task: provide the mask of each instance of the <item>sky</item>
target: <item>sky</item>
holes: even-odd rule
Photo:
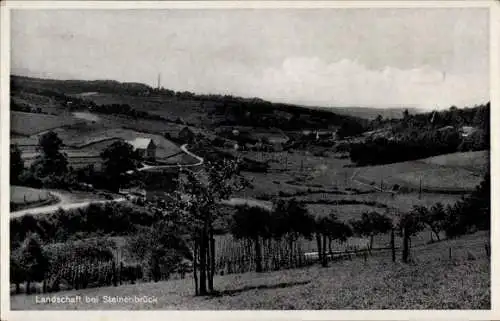
[[[140,82],[155,86],[160,72],[162,86],[173,90],[200,93],[230,94],[247,97],[258,97],[272,101],[319,106],[414,107],[427,109],[471,106],[489,101],[489,14],[487,9],[473,8],[367,9],[256,9],[84,10],[51,10],[29,9],[11,11],[11,74],[62,79],[110,79],[129,82]]]

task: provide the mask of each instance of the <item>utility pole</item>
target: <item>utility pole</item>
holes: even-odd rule
[[[157,89],[160,90],[161,86],[161,73],[159,73],[158,76],[157,85]]]

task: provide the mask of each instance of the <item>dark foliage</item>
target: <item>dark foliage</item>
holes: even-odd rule
[[[130,180],[130,176],[125,173],[130,170],[136,169],[141,160],[140,154],[136,151],[134,151],[133,146],[123,141],[117,141],[112,144],[100,154],[104,161],[103,168],[103,173],[107,180],[109,189],[116,191]]]
[[[27,215],[17,218],[10,219],[10,228],[11,248],[16,248],[26,238],[29,233],[37,233],[42,240],[62,242],[72,238],[85,237],[100,235],[130,235],[137,231],[138,226],[151,226],[155,221],[153,214],[135,207],[123,204],[105,203],[107,204],[92,204],[86,208],[77,209],[68,211],[60,210],[52,214],[37,216]]]
[[[473,151],[490,149],[490,125],[489,121],[490,103],[476,107],[460,109],[453,107],[446,111],[426,113],[411,115],[407,114],[403,119],[382,121],[380,119],[375,124],[380,128],[389,128],[391,133],[387,137],[369,138],[365,142],[350,144],[350,157],[352,161],[361,166],[366,165],[384,164],[412,160],[461,151]],[[473,132],[466,134],[462,134],[462,126],[469,126]]]
[[[11,144],[10,149],[10,183],[13,185],[19,183],[19,178],[21,174],[24,170],[24,163],[21,156],[21,152],[16,144]]]

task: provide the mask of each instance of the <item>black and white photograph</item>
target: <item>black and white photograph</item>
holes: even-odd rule
[[[9,311],[44,310],[111,311],[162,310],[190,311],[379,310],[493,310],[491,185],[492,67],[492,19],[493,1],[464,6],[396,6],[354,6],[231,2],[176,5],[140,6],[87,5],[74,0],[64,6],[30,3],[23,7],[7,1],[2,17],[8,17],[8,57],[2,78],[2,128],[11,156],[2,158],[4,188],[2,192],[2,289]]]

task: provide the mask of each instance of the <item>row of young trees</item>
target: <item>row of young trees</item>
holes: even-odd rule
[[[376,212],[364,213],[359,220],[351,220],[348,224],[339,220],[335,212],[331,212],[328,216],[316,217],[309,213],[304,204],[292,199],[287,201],[281,200],[276,201],[272,210],[261,207],[245,205],[239,206],[233,216],[231,228],[231,233],[237,238],[245,238],[252,241],[255,248],[256,272],[262,272],[262,263],[261,244],[270,239],[287,239],[289,243],[289,248],[293,248],[293,243],[297,241],[300,236],[310,240],[315,236],[317,241],[318,255],[320,262],[325,266],[327,261],[327,252],[332,252],[331,247],[334,240],[344,242],[350,237],[354,235],[370,238],[369,249],[373,248],[373,239],[375,235],[385,233],[392,229],[392,219]]]
[[[233,216],[231,230],[232,234],[237,238],[244,238],[252,241],[255,248],[255,260],[256,272],[262,272],[262,263],[261,244],[270,238],[279,239],[285,238],[289,240],[291,249],[299,236],[311,239],[312,234],[316,236],[319,260],[325,267],[327,263],[327,252],[331,252],[331,245],[333,240],[345,241],[353,235],[369,238],[368,251],[373,248],[374,236],[391,232],[391,245],[393,252],[393,260],[395,260],[395,248],[394,239],[396,230],[403,239],[403,247],[402,258],[403,262],[408,262],[411,237],[428,228],[437,241],[441,241],[441,233],[444,232],[449,239],[476,230],[490,230],[490,189],[489,174],[483,181],[472,194],[454,204],[444,207],[442,203],[437,203],[429,207],[421,206],[415,206],[411,212],[401,214],[394,219],[376,212],[363,213],[359,220],[350,220],[348,224],[340,221],[335,213],[317,218],[308,213],[304,205],[292,199],[288,201],[280,200],[275,203],[272,210],[261,207],[245,205],[239,207]],[[435,240],[432,236],[431,242]]]

